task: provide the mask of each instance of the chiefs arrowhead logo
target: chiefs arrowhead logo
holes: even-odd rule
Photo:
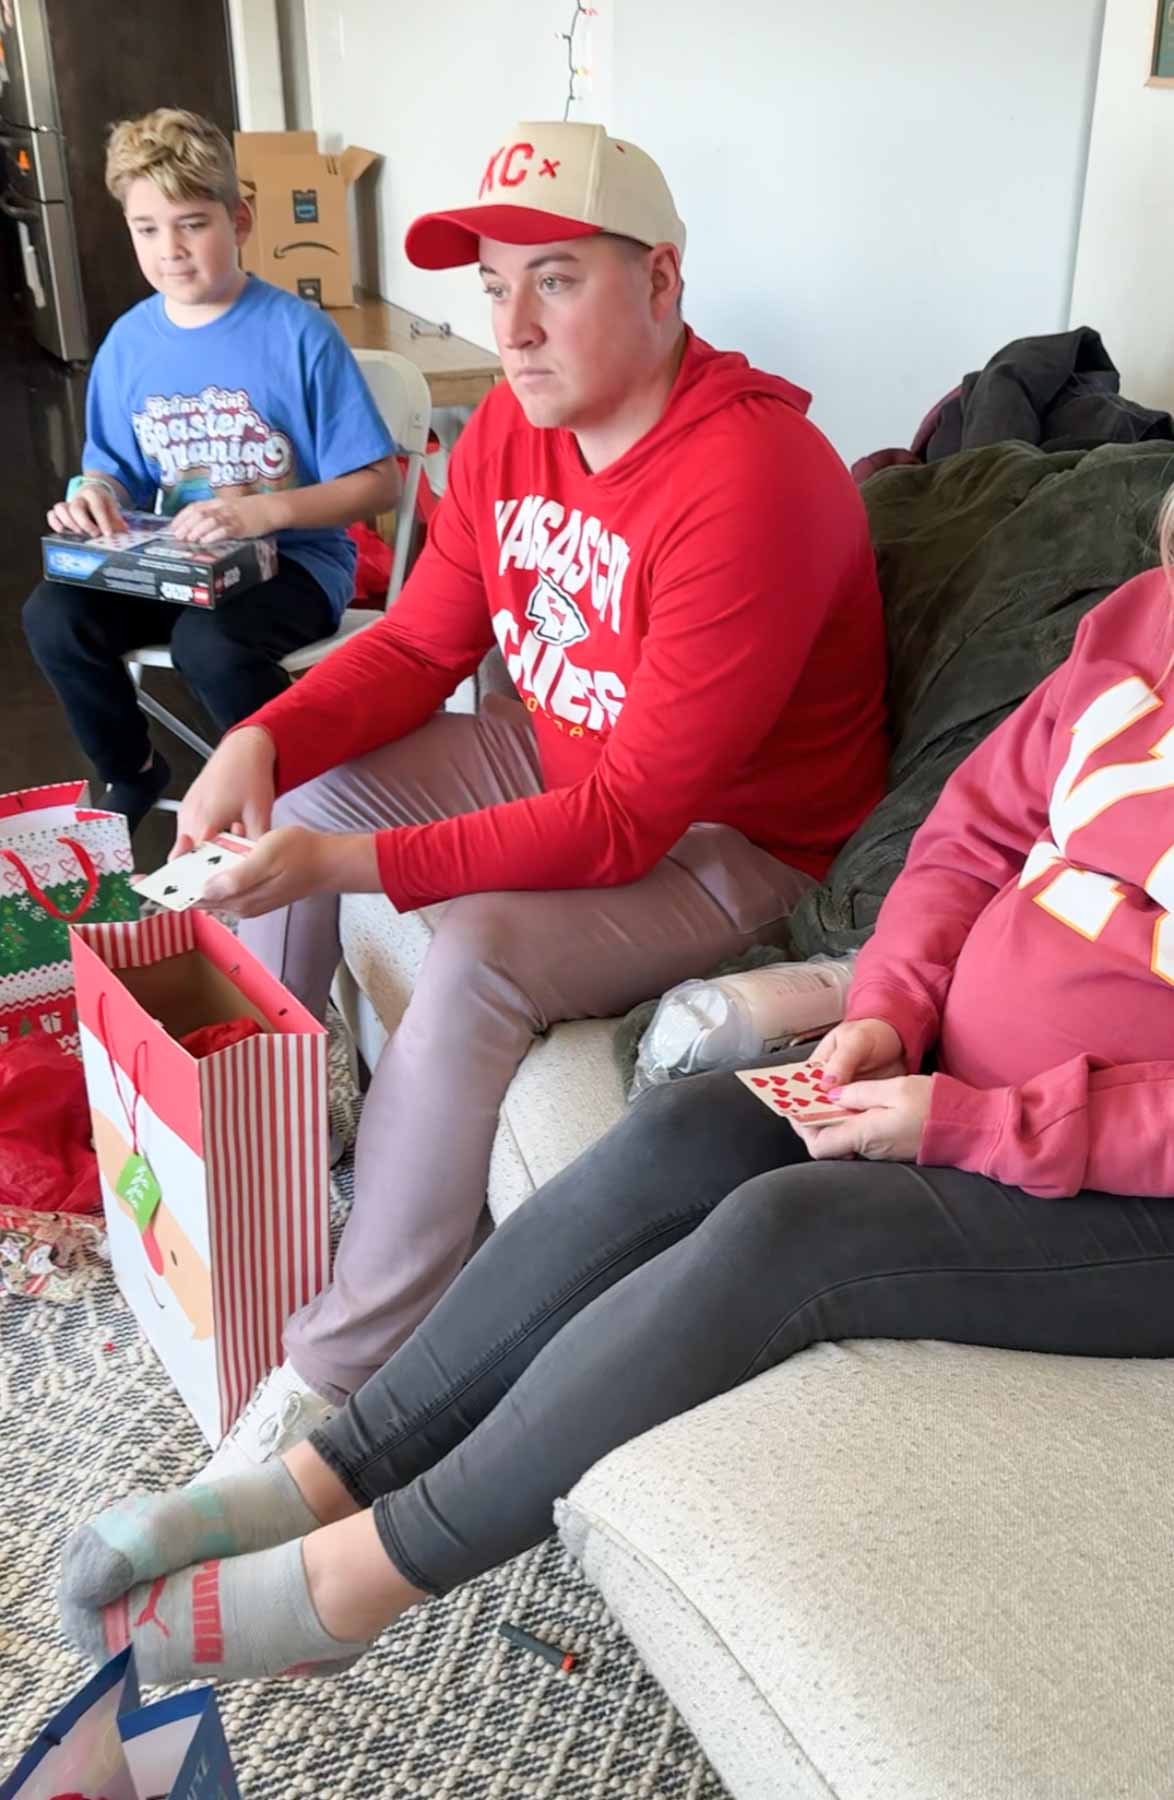
[[[564,647],[587,638],[589,634],[586,620],[574,600],[547,575],[541,575],[527,602],[526,617],[535,625],[535,635],[544,642]]]

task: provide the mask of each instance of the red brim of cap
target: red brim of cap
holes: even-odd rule
[[[534,245],[599,234],[601,227],[544,211],[517,206],[487,205],[446,212],[423,215],[410,226],[405,236],[405,251],[412,264],[427,269],[449,268],[478,262],[480,237],[517,245]]]

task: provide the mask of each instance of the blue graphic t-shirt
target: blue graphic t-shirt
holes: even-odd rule
[[[162,510],[170,514],[194,500],[265,492],[326,482],[390,455],[395,448],[352,353],[334,324],[321,310],[253,276],[228,312],[201,327],[181,328],[168,319],[160,294],[143,300],[115,323],[94,360],[87,395],[87,438],[82,467],[111,474],[125,486],[138,509],[153,510],[157,490],[162,492]],[[283,530],[278,535],[279,550],[304,566],[319,583],[340,617],[352,595],[356,548],[341,527]]]

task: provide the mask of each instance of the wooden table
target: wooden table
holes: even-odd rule
[[[428,382],[434,407],[462,405],[473,406],[503,377],[498,356],[458,336],[429,335],[412,337],[410,327],[413,320],[424,326],[432,323],[373,294],[356,289],[356,307],[334,309],[330,315],[352,348],[393,350],[418,365]]]

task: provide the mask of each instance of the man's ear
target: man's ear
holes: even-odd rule
[[[653,248],[649,267],[654,317],[658,319],[666,317],[677,310],[678,297],[682,289],[679,256],[676,246],[669,243],[662,243]]]
[[[253,227],[253,218],[251,210],[247,201],[240,198],[232,215],[235,243],[238,248],[242,247],[250,235]]]

